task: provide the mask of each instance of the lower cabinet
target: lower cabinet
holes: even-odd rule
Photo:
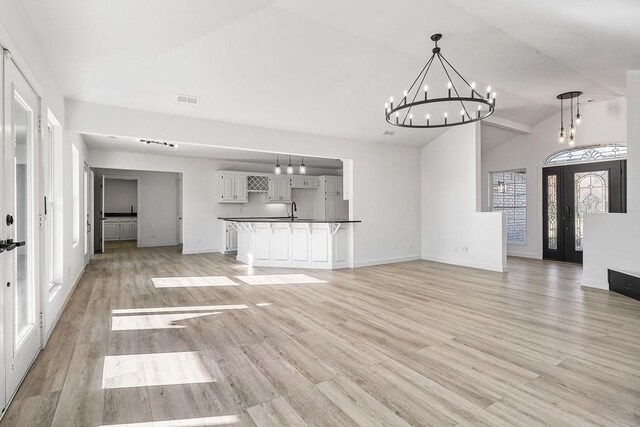
[[[106,219],[104,225],[104,240],[107,241],[133,240],[137,239],[137,218],[126,218],[128,217],[118,218],[115,217]]]

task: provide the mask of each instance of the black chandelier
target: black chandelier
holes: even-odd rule
[[[449,62],[441,53],[441,49],[438,45],[438,41],[442,38],[442,34],[434,34],[430,38],[435,44],[430,58],[420,72],[409,89],[405,90],[399,103],[394,104],[394,98],[390,97],[389,102],[385,104],[385,118],[387,122],[395,126],[410,128],[437,128],[453,126],[475,122],[487,118],[494,112],[495,106],[496,93],[491,91],[491,86],[487,87],[485,97],[475,90],[475,83],[469,83]],[[447,96],[430,98],[430,90],[425,81],[432,64],[437,61],[439,62],[448,79],[447,88]],[[466,87],[460,92],[452,79],[452,75],[462,81]],[[450,115],[448,110],[457,109],[458,103],[461,108],[458,121]]]
[[[570,91],[557,95],[557,99],[559,99],[561,104],[561,122],[558,137],[558,141],[561,145],[565,142],[566,138],[564,123],[564,100],[569,100],[570,104],[571,119],[568,142],[568,146],[574,146],[575,144],[576,125],[580,125],[582,118],[580,112],[580,96],[584,93],[580,91]],[[574,99],[576,99],[577,113],[575,117],[575,125],[574,122],[574,115],[573,113]]]

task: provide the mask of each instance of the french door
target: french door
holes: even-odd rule
[[[543,258],[570,262],[583,263],[584,213],[626,212],[626,160],[620,160],[543,168]]]
[[[39,294],[37,290],[36,217],[37,207],[35,203],[36,177],[35,151],[36,147],[39,99],[11,59],[8,52],[4,51],[3,65],[4,75],[4,133],[2,143],[3,167],[0,173],[2,184],[2,193],[0,209],[0,263],[2,267],[2,300],[3,344],[4,398],[2,408],[13,394],[33,361],[40,347]]]

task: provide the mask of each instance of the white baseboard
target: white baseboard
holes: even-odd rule
[[[424,260],[443,263],[486,270],[494,271],[499,272],[507,272],[507,267],[500,265],[486,264],[468,260],[467,259],[451,258],[441,257],[435,256],[423,255],[422,258]]]
[[[219,250],[216,248],[211,248],[193,249],[189,249],[183,248],[182,253],[184,255],[193,254],[214,253],[219,253]]]
[[[142,244],[138,243],[138,247],[143,248],[153,247],[172,246],[176,246],[179,244],[175,241],[170,241],[172,242],[155,242]]]
[[[49,339],[68,303],[85,271],[86,266],[81,269],[69,291],[65,297],[65,300],[60,309],[56,315],[54,320],[48,330],[44,332],[43,340],[41,344],[41,348],[45,348],[46,344]]]
[[[541,259],[541,256],[536,253],[532,252],[523,252],[507,250],[507,255],[510,256],[526,258],[537,259]]]
[[[364,267],[378,265],[388,264],[402,262],[418,260],[421,258],[417,253],[416,255],[406,256],[402,257],[390,258],[379,259],[354,262],[353,265],[354,268]]]
[[[581,286],[584,287],[594,288],[607,290],[610,288],[609,287],[608,283],[600,281],[595,279],[591,279],[583,277],[581,281]]]

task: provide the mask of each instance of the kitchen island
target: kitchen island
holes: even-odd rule
[[[361,221],[341,220],[318,220],[281,217],[279,218],[219,218],[237,230],[237,260],[246,264],[254,266],[329,269],[352,267],[352,225]]]

